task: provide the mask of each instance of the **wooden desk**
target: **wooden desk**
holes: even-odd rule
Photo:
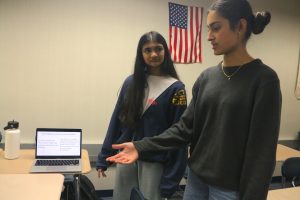
[[[59,200],[63,186],[64,176],[60,174],[0,174],[0,181],[1,185],[0,190],[0,194],[1,200],[15,200],[19,199],[24,200]]]
[[[11,160],[5,159],[4,156],[4,151],[0,151],[0,174],[25,174],[29,173],[32,163],[35,158],[35,153],[34,149],[22,149],[21,151],[20,149],[20,154],[19,158]],[[82,173],[88,173],[92,170],[91,169],[89,158],[87,150],[83,149],[82,152],[82,158],[83,164]]]
[[[300,198],[300,187],[296,187],[292,188],[278,189],[269,191],[268,194],[267,200],[299,200]]]
[[[281,161],[281,162],[285,161],[287,158],[294,157],[300,157],[300,151],[296,150],[280,144],[278,144],[277,147],[276,157],[276,161]]]
[[[33,149],[23,149],[21,150],[20,151],[20,155],[17,159],[9,160],[4,158],[4,151],[0,151],[0,174],[28,174],[32,165],[33,161],[35,158],[35,150]],[[91,170],[90,162],[89,160],[88,151],[84,149],[82,151],[82,173],[89,173]],[[79,200],[80,192],[79,188],[80,184],[80,180],[79,177],[81,177],[77,174],[75,175],[76,181],[76,200]],[[38,176],[43,174],[37,174]],[[61,192],[61,190],[60,189],[59,196]],[[43,200],[45,200],[43,198],[39,198]]]

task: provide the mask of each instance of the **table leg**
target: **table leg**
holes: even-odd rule
[[[80,200],[80,174],[76,174],[75,176],[74,174],[75,182],[75,186],[74,184],[75,190],[75,200]]]

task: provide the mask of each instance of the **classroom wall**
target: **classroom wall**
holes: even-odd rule
[[[160,31],[168,41],[168,0],[112,0],[108,1],[97,0],[0,0],[0,127],[2,131],[7,122],[14,119],[20,122],[21,136],[22,143],[34,143],[34,135],[36,127],[63,127],[82,128],[84,132],[83,143],[99,144],[103,142],[108,124],[123,80],[132,72],[133,65],[135,58],[137,43],[142,34],[151,30]],[[280,139],[295,139],[300,128],[300,101],[296,99],[294,93],[299,55],[300,37],[300,2],[296,0],[283,1],[279,0],[250,0],[255,11],[267,9],[272,13],[272,20],[263,33],[252,37],[249,42],[248,49],[252,56],[260,58],[277,72],[280,79],[283,99]],[[210,0],[175,0],[171,2],[204,7],[203,24],[203,62],[196,64],[176,64],[176,68],[182,80],[186,85],[189,101],[191,97],[191,89],[195,80],[203,70],[221,61],[222,57],[214,56],[210,45],[206,40],[206,14]]]

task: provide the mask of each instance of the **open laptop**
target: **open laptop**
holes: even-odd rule
[[[72,173],[81,172],[82,168],[81,154],[82,140],[82,129],[52,128],[37,128],[36,131],[35,159],[33,163],[31,168],[30,173],[49,173],[53,172],[64,173]]]

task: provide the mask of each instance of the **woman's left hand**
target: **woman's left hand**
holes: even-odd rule
[[[134,162],[138,159],[138,152],[132,142],[126,142],[128,143],[116,144],[112,145],[112,148],[115,149],[123,149],[122,151],[115,155],[107,158],[106,160],[110,162],[113,162],[123,164],[130,164]]]

